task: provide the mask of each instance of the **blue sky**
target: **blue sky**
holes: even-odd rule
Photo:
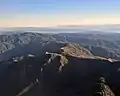
[[[0,26],[6,27],[17,26],[48,26],[67,25],[73,25],[96,24],[113,24],[120,23],[120,0],[0,0]]]

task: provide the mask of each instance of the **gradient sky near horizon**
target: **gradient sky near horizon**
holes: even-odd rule
[[[35,27],[48,26],[67,25],[93,25],[112,24],[120,24],[120,0],[0,0],[0,27]]]

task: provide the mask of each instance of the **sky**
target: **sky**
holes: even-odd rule
[[[0,0],[0,27],[37,27],[50,26],[69,25],[95,25],[114,24],[120,24],[120,0]]]

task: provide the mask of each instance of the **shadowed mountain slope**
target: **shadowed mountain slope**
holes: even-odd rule
[[[74,96],[94,96],[97,90],[94,87],[97,82],[98,82],[99,78],[104,77],[106,80],[107,84],[105,84],[99,85],[105,87],[105,89],[103,89],[104,94],[113,94],[111,95],[100,95],[103,96],[114,96],[113,93],[117,96],[119,96],[120,94],[119,89],[120,91],[120,73],[119,75],[120,62],[110,62],[109,60],[105,59],[98,58],[94,57],[87,49],[82,50],[84,48],[73,44],[69,44],[55,43],[54,47],[55,51],[51,50],[47,50],[43,56],[42,53],[39,57],[35,57],[31,55],[23,57],[24,58],[20,59],[16,62],[16,60],[12,61],[2,62],[1,64],[2,68],[4,64],[4,70],[2,71],[0,76],[2,76],[0,89],[0,94],[4,96],[8,96],[8,94],[11,96],[67,96],[65,95]],[[73,49],[77,49],[77,55],[75,55],[76,50],[75,52]],[[83,59],[81,55],[85,56],[84,57]],[[3,71],[4,75],[1,75]],[[100,91],[101,93],[101,90],[97,91],[99,92]],[[70,50],[70,54],[69,52],[68,50]],[[93,58],[89,58],[89,56],[91,57]]]

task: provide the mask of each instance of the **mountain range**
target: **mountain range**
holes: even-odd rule
[[[120,33],[108,33],[92,32],[92,31],[84,33],[59,33],[55,33],[49,34],[45,33],[26,32],[19,30],[19,32],[15,31],[9,33],[7,30],[5,33],[1,30],[0,41],[0,95],[3,96],[68,96],[66,95],[73,96],[119,96],[120,94],[119,90],[120,90],[120,62]]]
[[[98,56],[104,57],[106,58],[110,58],[118,60],[120,59],[120,34],[118,33],[103,33],[105,34],[99,33],[67,33],[49,34],[38,33],[26,32],[18,33],[12,33],[1,35],[0,36],[0,61],[7,60],[15,56],[19,56],[29,54],[39,55],[39,51],[46,43],[55,42],[56,42],[75,43],[80,45],[88,49],[93,55]]]

